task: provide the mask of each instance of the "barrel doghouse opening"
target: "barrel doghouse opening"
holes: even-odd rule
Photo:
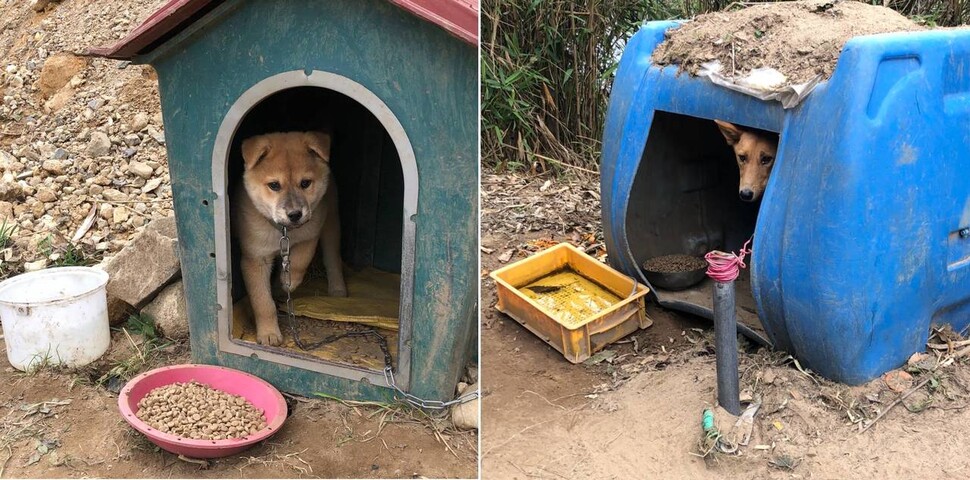
[[[337,184],[341,233],[341,254],[348,294],[345,298],[329,296],[325,270],[319,248],[303,283],[292,295],[296,317],[295,328],[304,344],[311,344],[332,336],[374,328],[385,338],[396,370],[403,366],[398,354],[409,333],[408,302],[402,302],[409,278],[412,266],[401,260],[412,257],[403,250],[414,241],[405,239],[405,176],[399,151],[384,125],[366,106],[344,93],[315,86],[300,86],[277,91],[260,100],[240,120],[232,138],[227,167],[228,209],[232,209],[234,192],[242,180],[243,168],[241,145],[244,140],[255,135],[275,132],[328,130],[332,137],[330,165]],[[277,348],[257,344],[255,324],[241,272],[239,242],[234,238],[230,246],[232,307],[228,335],[237,353],[253,352],[257,357],[348,378],[373,378],[385,368],[384,355],[375,337],[347,337],[306,352],[296,346],[286,315],[278,317],[284,343]],[[280,262],[278,258],[273,273],[274,297],[281,312],[285,311],[285,295],[279,287]]]
[[[753,234],[761,201],[747,202],[740,200],[738,192],[740,176],[735,154],[712,120],[665,112],[657,111],[654,118],[631,190],[626,220],[628,240],[632,256],[640,267],[649,259],[663,255],[682,254],[701,257],[712,250],[737,252]],[[654,285],[652,289],[659,303],[665,307],[713,318],[712,280],[705,278],[702,282],[683,290],[665,290]],[[744,268],[736,282],[738,321],[753,328],[758,335],[763,335],[751,289],[748,270]]]

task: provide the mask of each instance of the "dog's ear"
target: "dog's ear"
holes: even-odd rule
[[[264,136],[256,136],[248,138],[244,141],[241,148],[244,161],[245,170],[253,169],[268,153],[270,148],[270,141]]]
[[[714,120],[729,145],[733,145],[737,144],[743,131],[733,124],[719,120]]]
[[[311,154],[315,155],[325,162],[329,162],[330,158],[331,137],[329,133],[325,132],[313,131],[305,133],[305,139],[306,145]]]

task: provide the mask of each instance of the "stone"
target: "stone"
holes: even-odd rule
[[[102,196],[107,200],[113,202],[122,202],[128,200],[128,196],[116,189],[109,188],[102,191]]]
[[[163,133],[158,130],[153,126],[149,126],[147,130],[150,137],[154,139],[157,143],[161,144],[165,144],[165,138]]]
[[[0,170],[5,171],[12,170],[14,164],[18,163],[16,157],[0,149]]]
[[[40,188],[35,195],[36,199],[42,202],[48,203],[55,202],[57,198],[56,194],[52,190],[45,188]]]
[[[44,11],[46,7],[50,4],[52,0],[31,0],[31,6],[34,11],[39,12]]]
[[[0,181],[0,201],[6,201],[15,202],[24,200],[26,193],[21,185],[12,179],[8,180],[6,178]]]
[[[76,93],[74,89],[69,85],[67,85],[59,90],[48,100],[44,104],[44,109],[49,113],[55,113],[67,106],[74,97]]]
[[[134,161],[129,163],[129,171],[134,174],[145,179],[148,179],[152,177],[154,173],[154,171],[151,167],[146,164],[141,162]]]
[[[162,178],[156,178],[148,181],[142,189],[141,191],[144,193],[149,193],[153,191],[159,187],[162,182]]]
[[[110,139],[106,133],[99,131],[95,131],[91,133],[91,137],[86,152],[90,157],[99,157],[107,155],[110,151],[111,143]]]
[[[63,175],[65,172],[65,166],[63,162],[54,159],[50,159],[43,162],[42,167],[43,170],[53,175]]]
[[[147,305],[141,310],[141,314],[146,314],[154,319],[156,326],[165,337],[175,340],[188,338],[189,332],[185,294],[182,282],[179,280],[166,287]]]
[[[148,126],[149,122],[149,118],[147,114],[143,112],[139,112],[133,117],[130,127],[132,132],[139,132],[143,130]]]
[[[452,421],[456,428],[463,430],[479,429],[479,398],[474,399],[451,407],[451,413]],[[479,390],[479,384],[477,382],[459,390],[459,395],[469,394]]]
[[[72,77],[84,70],[87,65],[87,59],[68,53],[60,53],[46,59],[40,73],[36,86],[44,99],[48,98],[53,94],[69,83]]]
[[[138,236],[109,261],[104,270],[111,276],[107,286],[107,294],[139,309],[143,307],[163,288],[179,275],[180,267],[175,218],[161,218],[150,223],[142,234]]]
[[[112,217],[115,224],[122,224],[128,220],[130,216],[130,213],[127,208],[118,207],[120,208],[114,208]]]
[[[0,223],[5,222],[8,224],[14,223],[15,219],[14,208],[14,204],[10,202],[4,201],[0,201]]]
[[[62,148],[56,148],[52,155],[52,158],[56,160],[61,160],[65,159],[69,156],[69,152],[68,152]]]
[[[24,265],[24,272],[30,272],[42,270],[46,268],[48,264],[48,259],[44,258],[33,262],[26,262]]]
[[[116,326],[122,324],[132,315],[136,313],[136,309],[122,300],[114,297],[108,296],[107,303],[108,316],[110,326]]]

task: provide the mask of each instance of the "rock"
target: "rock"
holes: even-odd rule
[[[68,53],[60,53],[50,57],[45,61],[36,85],[42,97],[46,99],[66,85],[77,74],[85,69],[87,65],[87,59]]]
[[[11,170],[14,164],[18,163],[16,157],[0,149],[0,170],[4,171]]]
[[[165,144],[165,138],[163,133],[158,130],[153,126],[149,126],[147,130],[149,136],[154,139],[157,143],[161,144]]]
[[[99,157],[107,155],[110,151],[111,143],[110,138],[104,132],[98,131],[91,132],[91,137],[86,152],[90,157]]]
[[[189,329],[187,315],[187,309],[183,285],[181,281],[176,281],[162,290],[149,304],[142,309],[141,313],[146,314],[154,319],[156,327],[161,331],[163,335],[171,339],[184,339],[189,337]]]
[[[66,106],[74,97],[76,93],[72,87],[69,85],[62,88],[48,100],[44,103],[44,107],[47,112],[52,113],[57,112]]]
[[[34,11],[39,12],[44,11],[46,7],[50,4],[52,0],[31,0],[31,6]]]
[[[174,218],[161,218],[150,223],[142,234],[137,237],[109,261],[105,268],[110,277],[107,289],[109,295],[137,308],[142,308],[163,288],[180,273],[180,264],[178,254],[178,243]]]
[[[139,132],[143,130],[148,126],[149,122],[149,118],[147,114],[143,112],[139,112],[133,118],[130,126],[132,132]]]
[[[128,196],[116,189],[109,188],[102,191],[102,196],[107,200],[113,202],[122,202],[128,200]]]
[[[132,315],[136,312],[136,308],[119,299],[108,295],[107,304],[109,323],[112,327],[123,323]]]
[[[136,154],[138,150],[134,148],[128,147],[130,148],[125,148],[122,152],[122,157],[127,159],[131,158]]]
[[[4,201],[0,201],[0,223],[5,221],[9,224],[14,222],[15,217],[14,212],[14,207],[13,203]]]
[[[35,195],[36,199],[42,202],[48,203],[55,202],[57,198],[56,194],[52,190],[45,188],[40,188]]]
[[[479,398],[474,399],[451,407],[451,413],[452,421],[456,428],[464,430],[479,429]],[[479,385],[478,382],[459,390],[459,395],[474,392],[479,390]]]
[[[69,156],[69,152],[68,152],[62,148],[56,148],[52,155],[52,158],[56,160],[61,160],[65,159]]]
[[[122,224],[129,219],[130,214],[127,208],[118,207],[113,210],[113,222],[116,224]]]
[[[65,167],[64,163],[58,160],[51,159],[43,162],[42,167],[43,170],[53,175],[63,175],[65,172]]]
[[[48,264],[48,259],[44,258],[33,262],[28,262],[24,264],[24,272],[30,272],[42,270],[46,268]]]
[[[154,178],[156,179],[149,180],[146,184],[142,189],[142,193],[150,193],[156,189],[160,186],[162,182],[162,178]]]
[[[155,172],[151,167],[144,163],[134,161],[129,164],[129,171],[142,178],[147,179],[151,178]]]
[[[22,186],[12,179],[8,180],[6,178],[0,181],[0,201],[6,201],[15,202],[24,200],[26,195]]]

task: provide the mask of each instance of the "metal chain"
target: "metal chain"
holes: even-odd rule
[[[372,337],[377,340],[384,357],[384,367],[383,372],[387,385],[395,390],[409,404],[424,409],[443,409],[453,405],[467,402],[479,397],[479,391],[467,393],[447,402],[432,400],[425,400],[404,391],[396,384],[393,371],[392,357],[389,351],[387,339],[376,330],[372,328],[365,330],[331,335],[318,342],[307,344],[300,339],[292,303],[290,265],[290,245],[286,227],[282,227],[280,242],[280,252],[282,259],[281,278],[286,295],[286,310],[287,324],[296,346],[305,351],[314,350],[344,338],[357,337]]]

